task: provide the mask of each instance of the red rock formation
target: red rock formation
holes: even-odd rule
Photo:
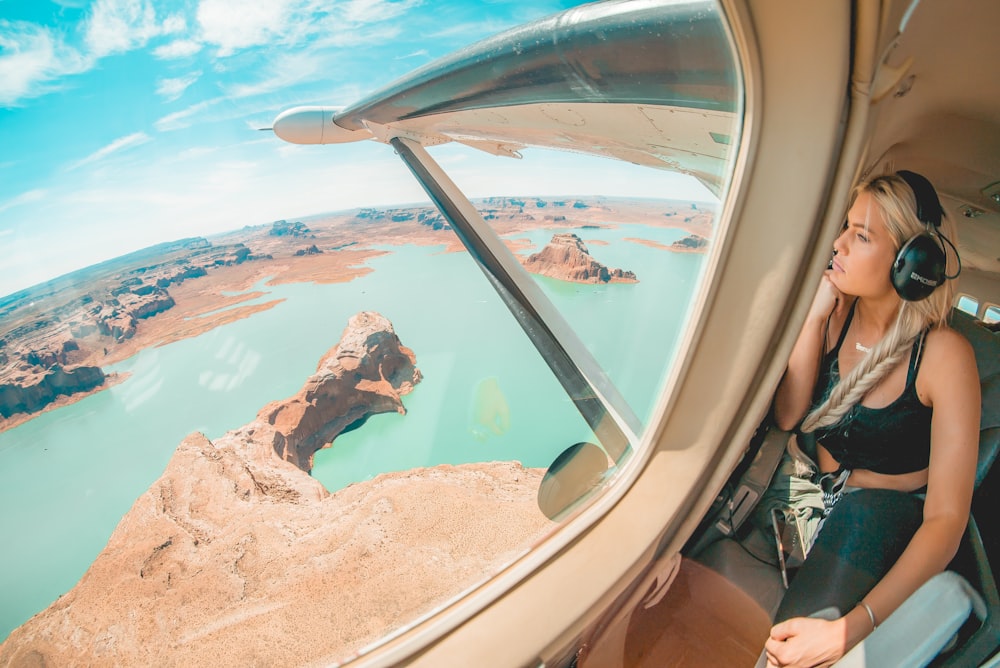
[[[525,268],[530,272],[566,281],[585,283],[599,283],[618,282],[633,283],[638,281],[634,272],[619,269],[610,269],[592,258],[585,244],[576,234],[570,233],[555,234],[549,244],[538,253],[533,254],[523,261]]]
[[[212,442],[196,433],[182,441],[165,471],[127,513],[90,569],[73,589],[15,631],[0,646],[0,665],[203,665],[222,666],[331,664],[437,607],[506,565],[550,527],[535,505],[535,495],[542,473],[513,462],[444,466],[383,475],[329,494],[317,480],[275,454],[276,439],[320,442],[310,435],[348,421],[338,410],[398,392],[416,380],[411,353],[400,347],[384,317],[361,313],[296,397],[264,408],[255,421]],[[379,369],[378,382],[365,377],[352,387],[362,368]],[[354,393],[359,398],[346,402],[339,396]]]
[[[671,250],[678,252],[695,252],[702,253],[706,251],[708,247],[708,240],[701,236],[696,234],[692,234],[674,242],[671,246]]]
[[[146,285],[149,289],[140,294],[133,292],[126,292],[106,301],[97,312],[95,318],[98,330],[103,335],[108,336],[117,341],[125,340],[134,336],[138,320],[148,318],[175,306],[173,298],[164,289]]]
[[[32,413],[40,411],[58,397],[91,390],[103,384],[106,376],[99,367],[84,366],[68,369],[55,365],[43,374],[34,374],[22,377],[16,382],[0,384],[0,416],[8,418],[17,413]]]
[[[316,373],[308,379],[302,391],[293,397],[264,407],[258,415],[258,421],[266,423],[273,432],[273,447],[278,456],[307,472],[312,470],[313,454],[350,426],[362,423],[371,415],[386,412],[406,413],[399,396],[410,392],[421,379],[421,373],[415,366],[415,354],[409,349],[402,346],[389,321],[378,313],[363,312],[351,317],[339,344],[321,360]]]

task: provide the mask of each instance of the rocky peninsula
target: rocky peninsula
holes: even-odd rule
[[[581,238],[573,233],[557,233],[542,250],[531,255],[523,261],[523,265],[530,272],[566,281],[585,283],[633,283],[638,282],[634,272],[621,269],[610,269],[593,258]]]
[[[328,352],[297,395],[264,407],[254,421],[213,441],[198,432],[183,439],[161,477],[135,503],[76,587],[13,632],[0,647],[1,665],[209,665],[222,666],[334,664],[488,577],[513,559],[551,526],[536,507],[535,494],[543,472],[509,462],[436,467],[382,475],[331,494],[307,473],[313,452],[377,411],[403,410],[400,398],[421,381],[413,353],[400,343],[387,319],[365,311],[352,317],[338,345]]]

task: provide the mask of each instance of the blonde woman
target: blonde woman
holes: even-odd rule
[[[896,172],[858,185],[843,230],[834,245],[832,265],[825,273],[775,397],[775,416],[780,427],[816,436],[816,462],[821,473],[832,473],[853,490],[835,502],[806,560],[785,595],[765,647],[768,666],[828,666],[865,637],[925,581],[947,567],[956,552],[968,520],[976,466],[980,412],[980,390],[974,354],[968,342],[945,324],[954,294],[946,272],[949,254],[939,232],[943,211],[932,185],[914,172]],[[831,621],[808,616],[830,606],[842,616]]]

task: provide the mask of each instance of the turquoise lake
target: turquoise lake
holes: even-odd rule
[[[264,404],[297,393],[323,354],[337,343],[350,315],[363,310],[379,311],[392,322],[402,344],[414,350],[424,380],[403,400],[408,414],[378,414],[316,455],[314,473],[331,491],[385,472],[442,464],[515,459],[530,467],[545,467],[568,445],[594,437],[530,342],[467,253],[442,253],[440,247],[398,246],[367,264],[375,271],[345,284],[254,285],[268,294],[256,301],[284,300],[276,307],[187,340],[147,350],[105,371],[130,372],[127,381],[68,406],[47,413],[0,436],[0,532],[6,545],[0,553],[0,639],[74,586],[103,547],[123,514],[162,472],[180,440],[198,430],[213,439],[252,420]],[[535,276],[643,422],[649,417],[672,358],[706,256],[678,253],[623,240],[630,236],[668,244],[687,235],[680,230],[623,224],[615,229],[576,229],[589,248],[595,259],[610,267],[636,271],[639,284],[579,285]],[[553,230],[541,229],[516,236],[529,239],[537,250],[550,240]],[[493,422],[498,413],[510,419]]]

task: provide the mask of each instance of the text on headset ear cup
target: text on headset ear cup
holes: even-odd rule
[[[923,233],[915,236],[905,243],[898,253],[890,273],[891,280],[894,288],[901,298],[908,301],[919,301],[928,297],[944,280],[946,268],[946,255],[940,243],[929,233]]]

